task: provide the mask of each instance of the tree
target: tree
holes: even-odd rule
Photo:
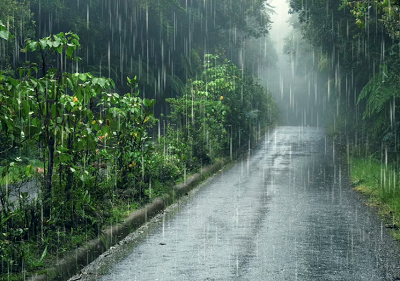
[[[0,254],[15,271],[23,263],[27,263],[23,246],[10,250],[10,241],[22,241],[28,237],[38,234],[38,230],[49,235],[61,227],[74,228],[89,224],[92,229],[98,230],[107,217],[104,207],[107,198],[113,198],[115,190],[125,188],[126,181],[138,180],[138,171],[126,169],[136,160],[139,171],[145,163],[131,156],[140,153],[142,159],[146,159],[151,151],[148,134],[148,129],[155,123],[151,113],[156,101],[147,99],[142,100],[136,90],[136,79],[127,79],[132,92],[122,96],[112,92],[115,83],[110,79],[94,77],[89,73],[71,73],[63,71],[66,67],[64,63],[70,60],[74,63],[77,59],[73,54],[80,45],[78,36],[73,33],[62,33],[44,38],[37,41],[29,40],[23,52],[37,54],[42,58],[40,65],[28,62],[27,66],[19,69],[19,79],[0,74],[0,112],[0,136],[7,145],[0,153],[0,157],[7,151],[15,151],[23,148],[30,149],[37,147],[41,155],[43,177],[30,165],[24,167],[9,159],[1,159],[6,164],[1,170],[0,182],[16,187],[21,178],[36,176],[43,182],[39,205],[21,205],[10,221],[14,203],[0,185],[0,199],[2,206],[0,232],[5,242],[0,243]],[[32,223],[37,221],[42,206],[45,224]],[[111,165],[112,178],[104,178],[104,170]],[[56,250],[59,244],[44,245],[49,252]],[[9,33],[1,32],[0,37],[11,38]],[[49,67],[53,64],[59,64],[60,68]],[[22,229],[18,232],[10,231],[14,229]],[[111,183],[118,182],[117,187]],[[109,162],[102,165],[102,161]]]

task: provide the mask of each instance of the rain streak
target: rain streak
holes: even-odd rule
[[[400,2],[383,0],[89,0],[0,0],[0,280],[102,280],[400,280],[400,168],[397,107],[400,87]]]

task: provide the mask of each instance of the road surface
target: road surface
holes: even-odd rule
[[[94,263],[85,269],[81,279],[103,280],[245,280],[400,280],[399,269],[400,263],[398,245],[391,237],[378,216],[364,204],[360,196],[351,190],[347,173],[347,166],[339,161],[337,154],[325,136],[324,130],[315,128],[293,127],[280,127],[274,131],[246,157],[210,180],[181,206],[176,214],[158,219],[150,231],[144,232],[141,239],[122,256],[109,258],[109,262]]]

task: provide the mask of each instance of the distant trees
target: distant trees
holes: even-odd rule
[[[392,150],[397,150],[396,140],[398,123],[395,113],[399,103],[398,98],[398,81],[397,74],[399,70],[399,43],[397,19],[400,13],[397,1],[342,1],[336,0],[322,1],[305,1],[291,0],[291,11],[298,13],[303,36],[311,43],[316,53],[316,63],[325,66],[324,70],[328,77],[326,86],[334,96],[337,104],[336,124],[342,123],[345,131],[352,130],[358,135],[369,136],[368,143],[377,149],[381,148],[381,140]],[[355,136],[358,142],[367,140]]]
[[[360,29],[360,33],[373,28],[379,32],[378,37],[369,39],[367,44],[375,45],[375,54],[368,54],[368,58],[372,56],[376,58],[376,67],[372,73],[369,73],[369,81],[362,89],[360,93],[359,100],[365,107],[363,117],[374,140],[379,144],[383,143],[386,150],[392,151],[392,155],[399,150],[398,136],[400,128],[400,122],[396,116],[396,112],[399,108],[400,88],[400,76],[398,75],[400,68],[399,46],[400,40],[400,6],[398,1],[387,1],[375,0],[368,3],[357,1],[353,2],[342,0],[342,9],[349,9],[352,14],[357,25]]]
[[[8,57],[8,65],[23,61],[18,54],[26,38],[37,39],[61,32],[72,31],[80,36],[82,48],[77,53],[82,59],[79,63],[72,65],[69,71],[73,72],[78,69],[84,72],[89,71],[94,75],[112,78],[122,92],[127,90],[124,80],[126,76],[136,76],[144,95],[155,98],[175,96],[186,80],[202,70],[202,60],[205,54],[223,50],[228,58],[237,64],[244,57],[241,50],[246,40],[253,38],[262,38],[267,35],[270,24],[269,14],[273,11],[266,0],[247,0],[236,3],[229,0],[213,1],[187,0],[159,1],[146,0],[134,1],[121,0],[113,1],[87,0],[71,2],[39,0],[25,1],[8,0],[0,4],[8,8],[0,10],[0,20],[10,23],[10,28],[19,44],[10,44],[10,48],[5,52]],[[261,62],[258,58],[247,56],[246,65]],[[264,56],[265,65],[273,65],[275,58],[270,56]],[[267,50],[272,50],[273,46],[269,44]]]
[[[33,38],[35,35],[35,28],[32,20],[32,16],[28,1],[5,0],[0,2],[0,20],[4,26],[6,32],[10,32],[14,35],[13,40],[6,41],[2,41],[0,45],[0,70],[5,71],[11,71],[25,61],[21,57],[20,50],[25,44],[24,40],[27,38]]]

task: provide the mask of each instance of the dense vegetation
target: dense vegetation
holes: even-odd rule
[[[398,20],[399,13],[397,1],[344,1],[336,0],[312,2],[291,0],[292,11],[297,13],[303,37],[309,44],[316,58],[312,63],[325,77],[325,88],[329,87],[330,93],[334,98],[338,111],[335,117],[337,122],[344,124],[347,130],[351,129],[358,137],[352,136],[359,142],[364,142],[368,140],[368,144],[372,150],[380,149],[382,141],[389,150],[394,152],[397,127],[395,113],[397,94],[397,79],[399,52]],[[326,90],[320,92],[325,94]]]
[[[331,116],[332,131],[337,143],[342,145],[353,168],[353,178],[356,185],[369,185],[367,193],[385,205],[386,213],[391,214],[393,222],[399,223],[400,215],[399,211],[400,201],[397,179],[399,172],[399,135],[400,124],[397,113],[400,103],[399,88],[400,46],[399,1],[374,0],[368,1],[326,0],[328,1],[290,0],[291,11],[298,18],[294,24],[301,33],[302,48],[298,48],[294,42],[288,42],[286,47],[291,51],[299,51],[302,55],[306,49],[314,55],[295,58],[300,60],[306,58],[309,69],[317,71],[325,87],[318,94],[327,96],[335,108]],[[362,167],[368,168],[369,173],[361,173]],[[361,161],[357,158],[368,158]],[[362,186],[358,190],[366,190]]]
[[[7,48],[6,52],[0,52],[7,57],[3,65],[15,68],[26,59],[34,61],[30,56],[21,59],[19,49],[24,48],[24,39],[29,38],[38,40],[49,35],[72,31],[80,36],[82,48],[76,52],[82,59],[78,65],[70,65],[70,71],[90,72],[96,76],[104,76],[114,80],[118,88],[126,90],[125,77],[137,77],[140,90],[147,98],[175,97],[188,79],[193,77],[203,69],[203,58],[205,54],[218,51],[237,65],[242,66],[255,72],[273,64],[275,53],[270,41],[266,36],[270,24],[269,17],[270,9],[266,0],[246,0],[237,5],[231,0],[216,1],[180,0],[162,0],[158,1],[148,0],[131,1],[123,0],[112,1],[96,0],[65,1],[44,0],[22,1],[9,0],[0,2],[0,19],[17,38],[2,48]],[[159,102],[157,111],[168,113],[168,107]],[[254,52],[259,49],[263,51]]]
[[[222,157],[234,157],[240,147],[256,140],[271,126],[278,122],[278,109],[270,93],[251,76],[273,63],[275,51],[269,45],[261,57],[251,56],[248,61],[243,58],[249,51],[253,53],[258,43],[268,44],[267,32],[269,24],[266,1],[256,0],[242,1],[240,5],[233,5],[231,1],[77,1],[71,5],[65,1],[22,1],[9,0],[0,2],[0,272],[4,278],[24,279],[29,272],[40,269],[54,258],[98,235],[105,226],[119,221],[129,212],[165,192],[188,174]]]

